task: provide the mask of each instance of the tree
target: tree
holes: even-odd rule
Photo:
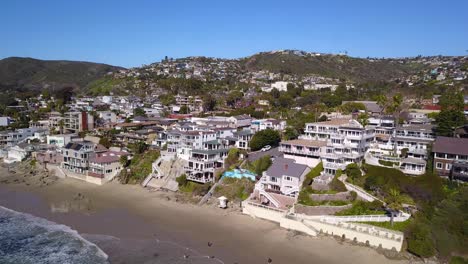
[[[112,144],[108,137],[102,137],[101,139],[100,137],[99,144],[100,144],[107,148],[111,147]]]
[[[379,105],[381,110],[380,111],[380,117],[382,114],[385,110],[387,106],[387,97],[385,95],[381,94],[379,96],[378,94],[376,101],[378,105]]]
[[[119,161],[123,168],[126,168],[128,165],[128,156],[126,155],[122,155],[119,160]]]
[[[133,152],[137,154],[140,154],[146,151],[148,147],[149,146],[145,143],[141,141],[131,144],[129,144],[129,147],[132,151]]]
[[[145,117],[146,115],[145,111],[141,108],[135,108],[134,111],[134,116],[141,116]]]
[[[260,175],[270,167],[272,163],[271,158],[271,156],[267,155],[264,156],[253,162],[252,166],[254,170],[254,172],[258,175]]]
[[[278,99],[280,97],[280,93],[278,89],[277,88],[273,88],[270,92],[270,94],[274,97],[272,98]]]
[[[360,178],[362,175],[361,171],[359,167],[356,163],[351,163],[346,166],[346,174],[351,180],[354,183],[355,180]]]
[[[369,124],[369,115],[366,113],[360,113],[357,119],[360,124],[365,127]]]
[[[250,142],[250,148],[254,151],[259,150],[265,146],[268,145],[273,146],[277,146],[281,139],[279,132],[271,129],[267,129],[259,131],[252,137],[252,139]]]
[[[296,129],[295,129],[292,127],[287,127],[284,132],[283,136],[285,140],[290,140],[298,138],[299,134]]]
[[[189,108],[185,105],[184,105],[180,107],[179,113],[182,114],[188,114],[189,112]]]
[[[440,136],[453,136],[453,132],[455,128],[464,125],[466,122],[463,111],[464,111],[464,103],[463,94],[459,93],[455,93],[448,91],[442,95],[439,101],[439,105],[441,106],[441,110],[439,114],[436,118],[437,127],[436,134]]]
[[[208,94],[203,97],[203,110],[206,111],[212,111],[214,110],[217,103],[216,99],[210,94]]]
[[[328,117],[326,115],[322,115],[322,117],[321,115],[318,121],[320,122],[323,122],[328,120]]]

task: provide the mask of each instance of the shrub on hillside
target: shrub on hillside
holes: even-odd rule
[[[259,150],[264,147],[264,146],[269,145],[273,147],[278,145],[281,139],[279,132],[271,129],[267,129],[259,131],[252,137],[252,139],[250,142],[250,146],[251,150],[255,151]]]
[[[323,170],[323,165],[321,161],[317,166],[312,169],[306,176],[303,183],[303,187],[306,187],[311,185],[313,181],[314,178],[320,175],[320,174]]]

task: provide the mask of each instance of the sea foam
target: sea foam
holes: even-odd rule
[[[67,226],[59,224],[28,214],[14,211],[10,209],[0,206],[0,263],[32,263],[36,264],[49,263],[59,263],[63,264],[82,263],[108,263],[108,257],[99,247],[80,236],[78,232]]]

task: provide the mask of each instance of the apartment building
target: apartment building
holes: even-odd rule
[[[431,144],[435,140],[434,125],[420,124],[415,124],[411,125],[407,125],[401,126],[396,128],[393,141],[393,144],[396,144],[397,154],[401,154],[401,150],[405,148],[413,152],[418,152],[421,154],[427,152],[427,146]]]
[[[203,100],[198,96],[186,96],[179,95],[175,96],[176,105],[179,107],[186,106],[190,109],[191,112],[199,112],[203,111]]]
[[[448,177],[452,179],[457,180],[468,182],[468,139],[464,138],[436,137],[432,150],[434,157],[434,170],[442,177]]]
[[[360,163],[364,158],[365,153],[370,147],[375,137],[375,130],[371,127],[363,127],[360,123],[355,120],[343,119],[333,119],[335,120],[313,123],[307,123],[305,127],[304,135],[300,136],[300,139],[316,141],[322,141],[326,142],[326,146],[321,146],[314,142],[315,148],[320,146],[320,159],[322,160],[324,167],[324,173],[330,175],[334,175],[338,169],[344,170],[346,166],[351,163]]]
[[[64,120],[63,124],[65,129],[73,133],[84,131],[86,131],[94,129],[94,118],[90,113],[86,112],[66,112],[64,115],[63,120]]]

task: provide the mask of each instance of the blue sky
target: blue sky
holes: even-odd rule
[[[468,51],[468,0],[425,1],[415,0],[364,0],[360,1],[344,0],[305,1],[300,0],[274,1],[175,0],[135,0],[131,1],[109,0],[28,0],[13,0],[0,2],[0,58],[15,56],[51,59],[85,60],[129,67],[158,61],[166,55],[173,58],[198,55],[228,58],[244,57],[260,51],[290,49],[335,53],[346,50],[350,56],[365,57],[395,57],[423,55],[466,55]]]

